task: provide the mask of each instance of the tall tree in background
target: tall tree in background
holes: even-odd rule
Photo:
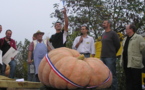
[[[100,32],[99,31],[103,29],[100,27],[103,20],[109,19],[112,20],[113,25],[113,29],[115,29],[119,27],[120,26],[125,26],[123,25],[128,24],[133,21],[139,30],[143,25],[144,27],[144,20],[145,14],[144,16],[145,8],[144,1],[142,0],[65,0],[66,2],[66,6],[68,10],[69,22],[70,30],[73,31],[77,31],[80,26],[84,24],[85,24],[91,29],[89,30],[95,34],[95,38],[97,38]],[[51,16],[54,16],[60,20],[64,21],[62,16],[61,13],[57,14],[56,13],[52,13]],[[54,7],[57,8],[60,6],[57,4],[55,4]]]
[[[108,4],[105,4],[105,7],[109,9],[108,10],[111,16],[110,19],[112,19],[114,23],[113,22],[113,27],[114,29],[118,27],[119,26],[125,26],[123,25],[128,24],[132,22],[136,25],[137,29],[139,30],[143,29],[145,22],[144,23],[145,16],[144,11],[145,13],[145,8],[144,10],[145,6],[143,0],[106,0],[104,1]]]
[[[85,25],[89,27],[90,29],[90,34],[95,37],[93,38],[99,38],[97,37],[101,34],[102,28],[100,27],[100,23],[101,24],[103,19],[107,18],[109,17],[105,17],[109,14],[107,14],[107,10],[108,9],[104,8],[103,3],[101,0],[67,0],[66,2],[66,6],[68,11],[69,23],[69,30],[71,34],[71,35],[68,36],[68,40],[67,45],[69,47],[71,47],[73,41],[75,37],[79,35],[79,33],[81,25]],[[62,13],[55,12],[57,13],[52,13],[51,16],[53,16],[57,18],[63,22],[63,18],[61,14]],[[56,4],[53,6],[56,8],[58,8],[58,5]],[[103,12],[105,13],[102,13]]]
[[[27,64],[28,66],[27,61],[28,51],[28,47],[30,43],[31,42],[27,39],[26,38],[23,45],[22,42],[19,42],[17,45],[19,53],[18,54],[16,58],[17,60],[16,73],[16,77],[19,78],[25,78],[26,81],[27,77]]]
[[[142,0],[65,0],[66,2],[66,6],[68,10],[69,24],[70,34],[71,34],[68,38],[68,47],[71,47],[72,42],[77,35],[80,35],[78,34],[81,25],[86,25],[89,27],[90,33],[96,40],[102,33],[103,28],[101,27],[103,20],[111,20],[112,22],[112,30],[118,31],[127,24],[131,23],[132,21],[136,25],[138,30],[143,30],[145,27],[145,9],[144,1]],[[54,8],[57,9],[51,15],[51,17],[55,17],[59,19],[58,20],[63,22],[63,17],[62,13],[58,10],[57,10],[59,6],[58,4],[54,4]]]

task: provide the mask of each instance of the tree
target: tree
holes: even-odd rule
[[[102,30],[101,25],[102,21],[105,20],[112,20],[113,23],[112,24],[113,27],[111,28],[114,30],[119,27],[123,27],[125,24],[129,24],[130,22],[134,22],[134,23],[137,27],[137,29],[143,28],[141,27],[144,26],[145,22],[144,21],[145,6],[143,2],[143,0],[106,0],[66,0],[66,6],[69,12],[68,11],[69,19],[69,28],[71,32],[79,30],[80,26],[84,24],[88,26],[90,28],[90,32],[92,32],[93,33],[95,38],[99,38],[97,37],[100,36]],[[63,18],[61,13],[57,12],[51,14],[52,18],[53,16],[55,17],[59,20],[63,22]],[[54,7],[55,8],[57,9],[59,6],[58,4],[55,4]],[[59,10],[55,10],[57,11]]]
[[[123,25],[128,24],[132,22],[135,24],[138,30],[142,29],[142,25],[143,27],[145,23],[144,20],[144,15],[145,9],[144,11],[145,6],[144,5],[143,0],[132,0],[134,1],[130,0],[106,0],[106,3],[108,4],[105,5],[108,9],[111,15],[111,19],[112,19],[114,23],[113,25],[114,29],[118,27],[119,26],[125,26]]]
[[[25,78],[26,81],[27,77],[27,64],[28,66],[27,61],[28,51],[28,47],[30,43],[31,42],[27,39],[26,38],[23,45],[21,41],[17,44],[17,45],[19,53],[18,54],[16,58],[17,60],[16,73],[16,77],[19,78]]]
[[[79,33],[81,25],[85,25],[89,27],[90,29],[90,34],[96,38],[101,35],[102,29],[100,26],[101,22],[102,24],[102,19],[106,19],[106,17],[103,17],[109,15],[107,14],[107,9],[103,7],[103,1],[99,0],[95,1],[97,0],[67,0],[66,2],[67,10],[68,8],[69,22],[69,30],[70,35],[68,37],[68,41],[67,43],[68,47],[71,47],[72,43],[73,40],[74,42],[74,38],[79,35]],[[63,18],[60,12],[57,11],[59,10],[55,10],[55,12],[50,15],[53,17],[59,18],[57,19],[63,22]],[[58,9],[56,8],[60,7],[56,4],[54,4],[54,8]],[[100,13],[102,12],[106,12],[106,13]],[[97,12],[99,13],[96,13]],[[75,31],[77,32],[74,32]]]

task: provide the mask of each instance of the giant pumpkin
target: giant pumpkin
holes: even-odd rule
[[[73,49],[65,48],[64,47],[62,48],[55,49],[49,52],[42,60],[39,66],[38,73],[39,78],[41,82],[47,86],[59,89],[68,89],[87,88],[97,88],[97,89],[109,87],[111,85],[112,81],[112,75],[110,71],[106,65],[100,60],[96,58],[84,58],[84,56],[79,54],[80,53]]]

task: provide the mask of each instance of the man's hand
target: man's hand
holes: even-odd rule
[[[62,11],[65,15],[66,13],[66,8],[64,7]]]
[[[64,31],[68,32],[68,18],[66,12],[66,8],[64,6],[64,10],[62,12],[64,15]]]
[[[79,47],[79,46],[83,41],[83,37],[81,36],[78,43],[74,46],[77,48]]]
[[[92,57],[95,57],[95,54],[92,54]]]
[[[11,60],[14,60],[14,57],[11,57]]]
[[[31,64],[33,61],[34,60],[28,59],[28,64]]]
[[[80,43],[84,42],[83,41],[83,37],[81,35],[79,42]]]

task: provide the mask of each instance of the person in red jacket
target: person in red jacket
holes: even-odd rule
[[[2,31],[2,25],[0,25],[0,34]]]
[[[0,75],[2,72],[2,65],[0,63]],[[0,25],[0,34],[2,31],[2,25]]]
[[[11,30],[7,30],[5,34],[6,36],[5,37],[0,39],[0,50],[2,50],[2,55],[3,57],[5,53],[12,47],[15,49],[18,49],[16,48],[16,44],[15,40],[14,40],[11,38],[12,32]],[[10,73],[9,77],[12,78],[14,78],[15,71],[16,65],[16,60],[15,62],[14,57],[11,57],[11,61],[9,62],[10,68]],[[4,64],[3,63],[2,70],[2,74],[3,76],[6,68],[6,65]]]

